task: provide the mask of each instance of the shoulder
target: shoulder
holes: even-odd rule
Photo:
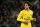
[[[34,12],[32,10],[29,11]]]
[[[26,10],[22,10],[22,11],[19,12],[22,13]]]
[[[30,10],[31,14],[33,14],[33,12],[34,11]]]

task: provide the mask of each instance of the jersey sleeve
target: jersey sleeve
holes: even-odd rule
[[[19,16],[17,17],[17,21],[25,22],[23,21],[26,21],[22,19],[23,17],[23,12],[21,11]]]
[[[32,11],[31,21],[33,21],[33,13]]]

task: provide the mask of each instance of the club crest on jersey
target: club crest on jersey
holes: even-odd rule
[[[26,14],[25,13],[25,15],[26,15]]]

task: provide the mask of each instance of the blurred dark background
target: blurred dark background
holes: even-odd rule
[[[23,7],[24,3],[24,1],[28,1],[31,2],[32,6],[31,10],[35,11],[34,12],[33,17],[34,17],[38,20],[35,22],[36,21],[32,21],[32,27],[40,27],[40,0],[0,0],[0,27],[19,27],[20,26],[20,22],[17,22],[17,16],[18,16],[20,11],[24,9],[24,5]]]

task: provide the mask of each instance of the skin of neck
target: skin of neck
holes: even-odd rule
[[[26,12],[27,11],[31,10],[29,8],[25,8]]]

